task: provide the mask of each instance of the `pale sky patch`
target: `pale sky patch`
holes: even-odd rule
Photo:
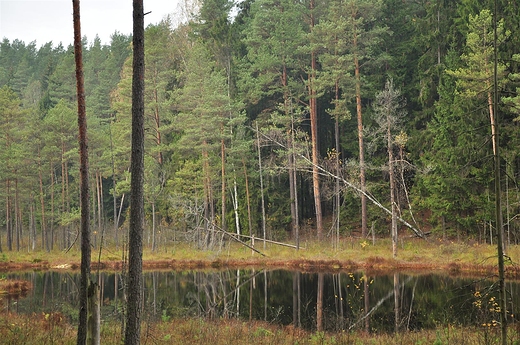
[[[11,42],[16,39],[24,41],[26,45],[35,40],[37,48],[51,40],[56,47],[61,41],[65,47],[73,43],[73,31],[72,0],[0,0],[0,39],[8,38]],[[123,34],[132,34],[132,0],[80,0],[81,22],[81,32],[83,37],[87,36],[89,42],[93,41],[97,34],[100,38],[103,44],[109,44],[111,35],[116,31]],[[178,19],[180,11],[179,0],[144,0],[144,6],[145,12],[152,11],[145,16],[145,26],[158,23],[168,15]]]

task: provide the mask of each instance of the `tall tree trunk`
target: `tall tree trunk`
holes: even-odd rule
[[[144,85],[145,60],[144,56],[144,15],[143,0],[133,0],[133,67],[132,90],[132,141],[131,164],[131,189],[129,243],[128,297],[125,336],[125,345],[138,345],[140,341],[142,302],[142,261],[144,218]]]
[[[388,121],[387,128],[387,138],[388,160],[388,164],[390,184],[391,213],[391,230],[392,244],[392,248],[393,258],[397,257],[398,236],[397,225],[397,213],[396,196],[394,172],[393,142],[391,132],[391,125]]]
[[[239,207],[238,194],[237,181],[236,177],[236,173],[234,170],[233,175],[233,200],[232,198],[233,203],[233,207],[235,218],[235,222],[237,236],[241,234],[239,215],[239,211],[238,209]]]
[[[266,215],[265,206],[264,189],[263,182],[262,165],[260,145],[260,140],[258,127],[258,123],[256,123],[257,142],[258,162],[259,168],[260,186],[261,200],[262,222],[262,233],[264,241],[263,244],[264,250],[266,246]]]
[[[340,237],[340,203],[341,199],[340,190],[340,179],[339,177],[341,172],[340,147],[340,141],[339,137],[340,133],[339,128],[339,112],[335,112],[335,117],[334,129],[335,135],[335,148],[336,152],[335,161],[336,170],[335,187],[335,211],[336,242],[336,248],[339,249]],[[336,79],[335,88],[335,99],[337,105],[340,101],[340,92],[339,83]]]
[[[87,128],[83,67],[81,35],[80,10],[80,0],[73,0],[74,43],[74,47],[76,70],[76,84],[77,92],[79,144],[80,166],[80,195],[81,217],[81,265],[80,263],[81,274],[79,294],[79,315],[77,339],[77,344],[82,345],[86,344],[87,337],[88,299],[88,293],[91,255],[90,238],[90,227],[89,186],[88,151]]]
[[[13,224],[12,217],[12,198],[10,194],[11,194],[10,180],[11,179],[7,178],[6,183],[6,221],[7,243],[7,247],[9,251],[12,251],[13,247],[12,246],[13,239],[12,238],[12,222]]]
[[[292,195],[294,207],[293,232],[294,231],[296,245],[296,249],[299,250],[300,239],[300,235],[299,230],[300,230],[299,221],[299,210],[297,181],[297,175],[296,162],[297,156],[295,150],[295,138],[294,115],[291,110],[291,157],[291,168],[289,172],[292,176],[292,182],[291,187],[293,191]]]
[[[155,201],[152,201],[151,206],[152,204],[152,251],[155,252],[156,250],[156,216],[155,205]]]
[[[225,166],[226,162],[226,156],[225,143],[224,139],[221,139],[221,205],[221,228],[225,231],[227,230],[226,217],[226,170]],[[224,135],[224,131],[223,124],[221,124],[221,135]]]
[[[320,183],[318,165],[319,165],[318,154],[318,125],[317,102],[317,95],[316,88],[314,84],[316,78],[317,64],[315,51],[311,51],[311,71],[309,77],[309,83],[308,88],[310,113],[311,133],[313,173],[312,172],[313,180],[313,190],[315,206],[316,224],[316,228],[318,240],[322,240],[323,234],[322,214],[320,190]],[[312,33],[315,23],[314,12],[315,4],[314,0],[310,0],[310,21],[311,31]]]
[[[54,236],[54,229],[55,211],[55,207],[54,198],[55,200],[54,186],[56,179],[54,172],[54,168],[51,159],[50,163],[51,183],[51,212],[50,233],[50,237],[53,238]],[[45,237],[45,241],[46,251],[50,251],[51,247],[49,243],[49,231],[46,231]]]
[[[41,225],[40,223],[42,238],[42,249],[45,249],[46,225],[45,212],[45,203],[43,187],[43,178],[42,167],[41,160],[42,162],[41,155],[40,146],[38,146],[38,168],[39,190],[39,197],[41,212]]]
[[[357,54],[354,54],[355,78],[356,107],[357,119],[358,138],[359,154],[360,176],[361,202],[361,227],[362,237],[367,237],[367,225],[368,221],[367,210],[367,199],[365,194],[366,190],[365,164],[364,153],[364,145],[363,126],[362,115],[361,92],[360,67]],[[354,50],[357,50],[357,35],[354,27],[354,38],[353,40]]]
[[[244,156],[242,156],[242,163],[244,172],[245,182],[246,199],[247,205],[249,232],[248,232],[251,237],[252,235],[252,217],[251,210],[250,195],[248,178],[247,169]]]
[[[16,243],[16,250],[19,251],[20,249],[21,232],[22,224],[21,217],[21,213],[19,201],[19,199],[18,178],[15,178],[15,196],[14,205],[15,221]]]
[[[213,244],[214,234],[213,230],[212,225],[215,219],[215,216],[213,202],[213,193],[210,170],[209,157],[207,149],[207,144],[206,140],[203,140],[202,158],[203,162],[204,190],[204,207],[205,217],[204,221],[206,234],[206,241],[204,245],[208,247]]]
[[[493,103],[496,113],[494,117],[491,117],[492,127],[492,135],[494,151],[494,175],[495,209],[495,219],[498,237],[497,252],[499,288],[500,327],[501,329],[501,344],[506,345],[508,336],[507,326],[507,297],[505,285],[504,241],[503,230],[503,218],[501,200],[501,175],[499,135],[498,118],[498,87],[498,34],[497,30],[498,20],[498,1],[494,0],[493,23],[494,38],[493,39]]]
[[[64,217],[67,212],[66,205],[66,185],[67,173],[66,169],[65,148],[64,137],[65,135],[62,130],[61,137],[62,135],[61,150],[61,216]],[[67,225],[61,225],[62,237],[62,242],[61,244],[63,248],[67,248],[68,244],[66,240],[67,236],[66,231]],[[54,237],[51,237],[50,245],[52,251],[54,243]]]
[[[102,197],[103,193],[102,186],[102,176],[98,169],[96,172],[96,181],[97,189],[96,187],[97,201],[97,214],[98,228],[96,232],[101,233],[103,229],[102,214],[102,206],[103,202]]]

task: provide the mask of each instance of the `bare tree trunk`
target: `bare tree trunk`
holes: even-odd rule
[[[266,215],[265,208],[264,189],[263,182],[262,167],[261,154],[260,145],[260,141],[258,129],[258,123],[256,123],[257,142],[258,160],[259,169],[260,183],[261,202],[262,220],[262,227],[263,237],[264,241],[263,244],[264,250],[266,247]]]
[[[295,138],[294,115],[291,109],[291,145],[292,143],[291,151],[292,149],[291,158],[291,165],[292,169],[290,169],[289,173],[292,174],[292,186],[293,192],[292,196],[294,204],[294,211],[293,230],[295,235],[296,249],[299,250],[300,238],[299,213],[298,191],[297,184],[297,175],[296,162],[297,156],[295,153]]]
[[[10,187],[10,180],[11,179],[7,178],[6,185],[6,221],[7,243],[7,247],[9,251],[12,251],[12,222],[13,224],[12,217],[12,201]]]
[[[43,187],[43,181],[41,159],[41,153],[39,145],[38,147],[38,167],[39,189],[39,196],[41,212],[41,225],[40,223],[41,228],[42,240],[42,249],[45,249],[45,240],[46,234],[47,228],[46,230],[45,208],[45,203]]]
[[[391,228],[392,244],[392,248],[393,258],[397,257],[398,238],[397,223],[397,209],[396,200],[395,193],[396,195],[395,186],[394,169],[393,144],[391,132],[391,126],[388,122],[387,129],[387,134],[388,164],[390,184],[391,214]]]
[[[318,157],[318,125],[317,102],[317,95],[314,83],[316,76],[317,64],[315,51],[311,51],[311,73],[309,76],[309,83],[308,87],[310,112],[311,134],[312,152],[313,174],[313,190],[315,206],[316,222],[316,228],[318,240],[322,240],[323,234],[322,214],[320,188],[320,183],[318,165],[319,164]],[[315,7],[315,2],[312,0],[310,1],[311,21],[310,26],[312,31],[314,27],[314,16],[313,11]]]
[[[221,228],[225,231],[227,231],[226,216],[226,166],[225,168],[226,160],[226,156],[225,143],[224,139],[221,139],[221,205]],[[221,135],[224,135],[223,130],[223,124],[221,124]]]
[[[22,225],[21,218],[21,212],[19,202],[19,201],[18,178],[15,178],[15,196],[14,205],[15,221],[16,243],[16,250],[18,251],[20,250],[21,230]]]
[[[354,23],[353,33],[354,31],[353,42],[354,56],[355,78],[356,111],[357,115],[358,141],[359,150],[360,180],[360,187],[363,192],[361,195],[361,226],[362,236],[366,237],[368,232],[367,199],[364,193],[366,190],[365,163],[364,154],[364,144],[363,127],[362,114],[361,91],[360,66],[357,51],[358,47],[357,40],[357,29]],[[354,19],[357,15],[356,9],[353,9],[352,15]]]
[[[133,0],[133,67],[132,90],[132,142],[131,165],[131,200],[129,236],[128,287],[128,297],[125,336],[125,345],[136,345],[140,344],[141,317],[142,307],[142,263],[144,216],[144,85],[144,74],[145,70],[144,53],[144,15],[143,0]]]
[[[156,216],[155,205],[155,201],[153,201],[152,204],[152,251],[155,252],[157,248],[156,243]]]
[[[336,153],[335,158],[336,174],[334,195],[335,193],[335,211],[336,243],[336,249],[339,249],[340,237],[340,203],[341,199],[340,190],[340,181],[339,177],[341,172],[340,159],[340,141],[339,137],[340,133],[339,128],[339,112],[336,112],[335,115],[334,134],[335,132],[335,147]],[[340,92],[339,83],[336,79],[335,86],[335,101],[339,106],[340,96]]]
[[[54,232],[55,207],[54,199],[55,199],[54,185],[56,180],[56,178],[54,174],[54,168],[51,160],[50,164],[51,182],[51,212],[50,233],[50,237],[53,238]],[[45,241],[46,251],[50,251],[51,247],[49,239],[49,231],[46,231],[45,236]]]
[[[89,192],[88,145],[86,112],[82,53],[80,11],[80,0],[73,0],[74,43],[75,60],[76,68],[76,88],[77,88],[79,144],[80,166],[80,194],[81,216],[81,274],[79,294],[79,315],[77,339],[77,345],[83,345],[86,343],[87,335],[88,303],[88,291],[90,270],[91,254],[89,221],[90,223]]]
[[[242,157],[242,163],[244,171],[245,183],[246,198],[247,204],[248,219],[249,231],[249,235],[253,235],[252,232],[252,217],[251,212],[250,195],[248,178],[247,169],[244,157]]]

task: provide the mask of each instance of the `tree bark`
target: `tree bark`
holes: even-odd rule
[[[127,319],[125,333],[125,345],[135,345],[140,344],[140,326],[142,307],[142,261],[144,218],[144,70],[144,15],[143,0],[133,0],[133,67],[132,90],[132,141],[131,164],[131,199],[129,237],[129,255],[128,290]]]
[[[80,14],[80,0],[73,0],[74,45],[76,72],[76,84],[77,92],[79,144],[80,168],[80,195],[81,217],[81,265],[80,263],[81,274],[79,294],[79,317],[77,339],[77,345],[83,345],[86,343],[87,333],[88,288],[90,271],[91,253],[89,224],[90,220],[88,158],[87,122],[86,117],[83,67],[82,52]]]

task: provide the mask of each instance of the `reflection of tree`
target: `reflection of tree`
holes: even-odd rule
[[[317,322],[317,328],[318,332],[322,331],[323,329],[323,305],[324,283],[324,274],[322,273],[318,273],[317,295],[317,302],[316,306],[317,314],[316,318]]]
[[[357,330],[392,332],[395,328],[395,289],[399,292],[399,330],[433,329],[443,325],[480,325],[485,322],[491,322],[496,315],[489,311],[490,301],[497,296],[492,284],[486,280],[461,279],[435,275],[409,276],[400,274],[396,285],[392,275],[369,277],[358,273],[322,273],[324,283],[319,283],[318,274],[285,271],[230,270],[222,271],[148,272],[144,273],[143,308],[143,318],[151,320],[197,317],[206,318],[246,318],[315,330],[317,325],[317,309],[318,283],[322,288],[322,326],[324,331]],[[19,279],[29,281],[33,287],[26,298],[3,300],[2,312],[35,314],[59,312],[72,322],[77,322],[77,312],[79,275],[72,273],[50,272],[27,272],[29,273],[6,274],[6,279]],[[125,304],[121,275],[102,271],[99,277],[101,292],[101,314],[103,320],[122,320],[123,315],[122,308]],[[510,310],[518,314],[516,309],[520,302],[520,284],[512,282],[508,285],[511,302]]]

